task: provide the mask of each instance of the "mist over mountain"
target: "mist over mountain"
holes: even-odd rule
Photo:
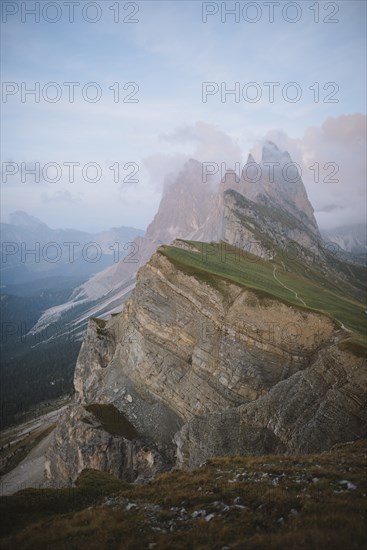
[[[330,492],[320,460],[346,445],[357,450],[367,428],[366,311],[366,268],[355,261],[364,242],[362,228],[341,228],[334,236],[343,247],[323,241],[300,173],[286,171],[292,164],[290,155],[271,142],[265,142],[259,163],[250,155],[241,175],[229,170],[218,180],[205,178],[206,165],[192,159],[166,181],[158,210],[145,235],[135,236],[122,259],[73,288],[61,290],[53,277],[53,288],[25,298],[2,295],[2,306],[8,317],[1,391],[8,404],[1,420],[4,427],[25,419],[19,403],[28,409],[43,399],[46,410],[54,405],[46,400],[59,397],[56,421],[47,414],[32,423],[8,430],[16,444],[2,452],[3,490],[8,494],[14,492],[22,479],[23,488],[37,484],[56,499],[67,491],[84,491],[83,478],[108,492],[122,483],[123,498],[108,496],[100,507],[89,508],[97,520],[108,505],[108,518],[118,510],[130,520],[133,514],[153,522],[159,537],[175,529],[171,503],[167,530],[157,526],[156,511],[166,521],[159,504],[142,504],[143,484],[156,503],[155,477],[160,474],[159,486],[173,474],[179,488],[180,529],[199,513],[214,524],[232,525],[234,517],[221,517],[221,510],[246,514],[254,507],[259,520],[259,484],[249,477],[249,466],[239,468],[240,462],[261,460],[275,475],[275,455],[279,455],[280,472],[271,482],[271,494],[275,496],[276,526],[283,517],[303,518],[308,508],[310,487],[318,484],[317,499],[326,492],[339,500],[346,491],[364,491],[348,467],[335,482],[340,463],[332,469],[335,489]],[[185,469],[201,480],[195,496],[200,502],[194,511],[186,511],[194,502],[182,482]],[[302,473],[291,479],[289,471],[284,472],[285,456],[313,456],[302,460]],[[18,450],[33,446],[33,436],[42,438],[35,450],[39,459],[36,467],[31,455],[15,469]],[[16,214],[17,230],[50,230],[35,220]],[[281,483],[294,487],[297,510],[283,503]],[[317,461],[312,475],[307,475],[307,488],[300,493],[305,460]],[[119,230],[99,235],[101,248],[108,246]],[[216,474],[210,487],[201,467],[205,462]],[[218,467],[218,458],[231,466],[231,476],[223,482],[223,469]],[[246,507],[238,502],[255,485],[254,496]],[[128,502],[125,497],[132,487],[138,491],[137,503]],[[228,487],[236,486],[241,497],[229,498]],[[308,500],[302,508],[300,497],[306,491]],[[217,486],[225,482],[224,498]],[[261,465],[261,479],[269,478]],[[268,492],[265,516],[270,513]],[[30,494],[38,498],[41,493],[33,489]],[[25,301],[31,306],[24,317]],[[22,330],[24,320],[30,328]]]

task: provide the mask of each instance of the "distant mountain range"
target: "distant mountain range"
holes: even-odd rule
[[[348,252],[357,253],[367,253],[367,224],[355,224],[353,225],[348,225],[337,227],[328,231],[321,231],[322,236],[325,241],[336,243],[342,249]]]
[[[46,332],[36,337],[29,336],[29,332],[45,311],[54,308],[68,301],[74,289],[93,275],[114,263],[128,254],[133,240],[144,231],[128,227],[114,228],[94,234],[71,229],[52,229],[38,219],[24,212],[13,212],[8,223],[1,223],[1,241],[2,251],[0,268],[1,290],[1,399],[9,413],[8,421],[34,403],[69,392],[72,386],[72,375],[81,342],[69,333],[65,336],[65,328],[55,323],[48,327]]]
[[[73,229],[52,229],[38,219],[22,211],[18,211],[11,214],[9,223],[1,223],[1,234],[2,252],[0,268],[1,285],[27,283],[50,276],[72,276],[86,279],[122,258],[128,253],[128,243],[132,242],[135,237],[143,235],[144,231],[130,227],[122,227],[114,228],[98,233],[90,233]]]

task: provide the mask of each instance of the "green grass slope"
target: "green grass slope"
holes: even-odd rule
[[[187,241],[196,251],[187,250],[172,246],[161,246],[158,252],[164,255],[179,269],[211,285],[219,285],[220,281],[226,280],[297,307],[309,309],[320,312],[330,317],[351,331],[348,345],[344,340],[344,347],[349,348],[357,353],[364,354],[367,350],[366,325],[367,317],[365,313],[366,306],[346,293],[341,283],[337,284],[333,278],[329,277],[323,271],[323,267],[317,264],[305,267],[304,263],[298,258],[290,259],[280,251],[276,251],[273,261],[267,261],[226,243],[210,244]]]

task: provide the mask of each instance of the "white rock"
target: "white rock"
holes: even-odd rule
[[[355,490],[357,488],[356,485],[351,482],[350,482],[347,480],[343,480],[339,482],[341,484],[339,485],[344,485],[349,490]]]

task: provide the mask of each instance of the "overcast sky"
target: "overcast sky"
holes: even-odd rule
[[[321,228],[365,221],[366,145],[365,1],[316,2],[208,2],[192,1],[81,2],[40,2],[39,22],[24,9],[33,10],[37,2],[2,2],[2,214],[3,222],[13,210],[25,210],[53,227],[71,227],[93,231],[123,225],[146,228],[158,206],[165,174],[176,171],[189,156],[208,162],[244,163],[250,150],[258,158],[262,139],[270,138],[289,152],[302,168],[303,178]],[[40,181],[24,170],[34,168],[37,161],[40,167]],[[239,9],[238,14],[221,13],[221,4],[229,9]],[[47,163],[57,163],[62,170],[58,171]],[[36,96],[24,92],[37,89]],[[73,179],[70,164],[75,162]]]

